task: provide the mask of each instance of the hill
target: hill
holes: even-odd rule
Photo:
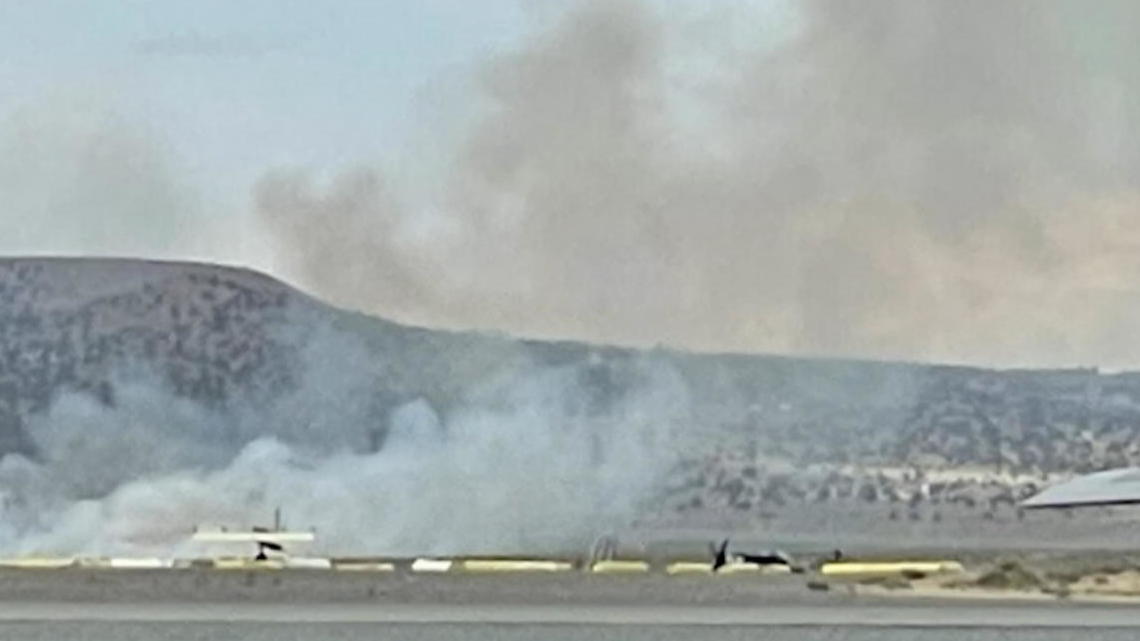
[[[565,500],[593,491],[592,509],[618,486],[643,499],[638,510],[675,515],[709,512],[772,516],[801,504],[884,505],[894,519],[933,519],[942,502],[992,517],[1045,479],[1140,462],[1140,375],[1083,369],[1038,371],[634,349],[411,327],[332,307],[262,273],[224,266],[120,259],[8,258],[0,262],[0,455],[56,471],[37,481],[39,494],[57,501],[104,498],[132,482],[185,469],[224,470],[250,442],[269,437],[320,458],[343,453],[365,456],[415,444],[426,452],[446,448],[503,457],[503,465],[525,460],[535,452],[566,458],[565,470],[536,468],[504,482],[504,492],[519,492],[520,484],[570,479]],[[25,479],[0,464],[0,482],[20,506]],[[71,476],[62,490],[54,479]],[[464,458],[446,463],[463,469]]]

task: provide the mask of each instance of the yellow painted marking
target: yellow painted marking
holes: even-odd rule
[[[284,568],[284,562],[277,560],[264,560],[264,561],[242,558],[234,558],[222,557],[214,560],[214,569],[237,570],[273,570]]]
[[[770,564],[761,566],[760,570],[761,574],[771,575],[792,574],[792,569],[790,566],[781,564]]]
[[[416,558],[411,565],[411,571],[416,572],[441,573],[450,571],[454,562],[449,559],[440,559]]]
[[[683,574],[712,574],[712,564],[707,562],[675,562],[670,564],[666,568],[666,573],[670,575]]]
[[[21,558],[0,559],[0,567],[10,568],[31,569],[56,569],[70,567],[76,565],[76,559],[72,557],[53,558],[49,557],[25,557]]]
[[[649,568],[648,562],[639,560],[603,560],[593,564],[591,571],[595,573],[639,573],[648,572]]]
[[[964,572],[963,566],[958,561],[902,561],[900,562],[833,562],[823,564],[820,569],[821,574],[832,576],[839,576],[869,574],[900,574],[906,572],[914,572],[928,574]]]
[[[546,572],[567,571],[573,568],[572,563],[564,561],[548,560],[479,559],[463,560],[463,570],[471,572]]]
[[[247,563],[247,559],[235,558],[218,558],[213,560],[213,567],[216,569],[244,569]]]
[[[287,557],[284,563],[285,567],[289,569],[304,569],[327,570],[332,569],[332,562],[329,558],[309,557]]]
[[[715,572],[718,574],[756,574],[767,575],[790,574],[792,570],[789,566],[782,564],[762,564],[747,562],[735,562],[724,565]]]
[[[111,558],[107,560],[110,568],[117,569],[163,569],[173,567],[173,560],[154,558]]]
[[[395,571],[395,564],[388,562],[333,562],[333,569],[338,571],[361,572],[391,572]]]
[[[761,569],[760,565],[755,563],[739,562],[728,563],[716,570],[716,574],[723,574],[760,573]]]

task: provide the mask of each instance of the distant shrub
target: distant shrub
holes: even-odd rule
[[[1023,590],[1040,589],[1043,585],[1042,579],[1017,561],[1007,561],[979,577],[976,582],[978,586],[998,589]]]

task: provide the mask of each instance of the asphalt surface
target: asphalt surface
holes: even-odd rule
[[[91,603],[27,602],[0,605],[0,641],[169,641],[196,640],[293,641],[393,639],[448,641],[579,641],[621,639],[627,641],[811,640],[846,641],[1061,641],[1078,638],[1084,641],[1119,641],[1135,639],[1140,631],[1140,615],[1133,608],[1060,606],[1042,603],[1029,606],[956,603],[913,605],[838,603],[793,605],[719,606],[490,605],[412,605],[345,603],[286,604],[282,603]]]
[[[942,600],[871,597],[851,594],[839,583],[827,591],[808,590],[806,576],[670,577],[659,574],[632,576],[596,576],[577,572],[529,575],[417,575],[410,573],[348,573],[292,570],[272,571],[169,570],[123,571],[71,569],[0,571],[0,641],[96,639],[171,641],[182,639],[348,639],[439,639],[445,641],[500,641],[518,639],[691,639],[698,641],[717,639],[822,639],[850,641],[900,639],[989,641],[995,639],[1111,641],[1140,637],[1140,609],[1131,606],[1091,605],[1060,601]]]
[[[830,602],[747,606],[565,605],[535,605],[499,604],[459,605],[328,603],[294,604],[270,603],[78,603],[36,602],[6,603],[0,610],[0,622],[96,622],[333,623],[436,624],[486,624],[738,627],[830,627],[1077,628],[1136,628],[1140,634],[1140,611],[1133,607],[1043,604],[985,604],[957,601],[934,603]]]
[[[302,641],[394,639],[414,641],[586,641],[619,639],[625,641],[913,641],[1066,641],[1078,638],[1082,641],[1133,641],[1137,636],[1133,628],[1100,628],[1095,630],[1071,628],[943,628],[800,626],[731,626],[544,624],[477,624],[332,623],[102,622],[0,623],[0,639],[7,641],[175,641],[187,640]]]

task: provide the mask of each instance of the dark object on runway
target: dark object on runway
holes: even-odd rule
[[[710,543],[710,550],[713,555],[713,562],[712,567],[714,572],[731,563],[748,563],[762,566],[769,565],[784,565],[796,572],[797,569],[788,555],[780,551],[762,551],[758,553],[736,553],[730,554],[728,551],[729,539],[724,539],[719,546]]]
[[[283,552],[284,550],[283,546],[277,543],[266,541],[257,541],[258,551],[255,557],[255,560],[264,561],[268,559],[266,550],[270,550],[278,552]]]

